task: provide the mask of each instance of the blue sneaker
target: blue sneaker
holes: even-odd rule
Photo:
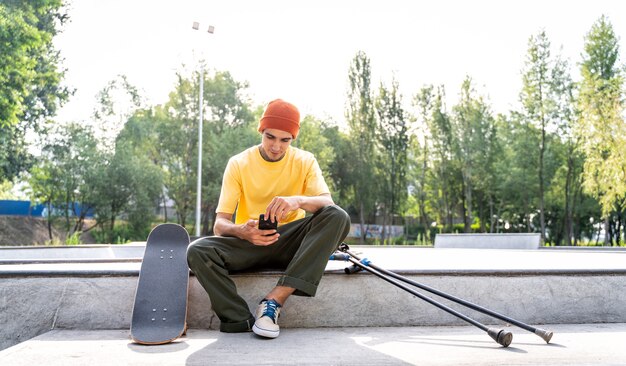
[[[259,336],[270,338],[274,338],[278,337],[280,331],[277,322],[280,312],[281,305],[273,299],[268,300],[264,299],[259,305],[257,309],[255,323],[252,328],[253,332]]]

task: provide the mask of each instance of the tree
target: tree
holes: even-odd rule
[[[221,189],[222,176],[230,157],[257,143],[260,135],[257,131],[257,121],[259,120],[261,111],[257,111],[257,116],[250,108],[249,101],[245,93],[249,83],[236,81],[228,71],[216,71],[212,73],[204,73],[204,95],[206,123],[204,127],[203,138],[202,198],[201,203],[202,207],[201,220],[202,224],[201,231],[205,236],[211,232],[215,217],[215,213]]]
[[[327,168],[329,180],[327,182],[333,196],[335,203],[343,207],[352,214],[354,214],[353,206],[355,201],[353,193],[354,177],[352,173],[352,168],[353,150],[351,141],[348,135],[340,130],[337,125],[331,126],[327,125],[323,127],[322,134],[328,142],[328,146],[332,146],[333,150],[334,159],[328,162]]]
[[[364,242],[366,235],[365,219],[368,214],[373,210],[376,200],[376,186],[375,171],[372,162],[376,160],[375,132],[377,127],[373,99],[371,89],[371,77],[370,60],[364,52],[359,51],[353,59],[348,75],[349,87],[347,99],[346,119],[350,129],[349,133],[353,149],[352,164],[353,170],[352,188],[354,192],[354,205],[358,211],[361,233],[361,241]]]
[[[60,68],[60,55],[54,48],[52,41],[68,18],[63,9],[61,0],[22,1],[18,0],[0,1],[0,182],[12,180],[31,167],[32,158],[26,147],[25,136],[28,131],[45,134],[45,121],[55,114],[57,109],[68,97],[70,93],[69,89],[61,84],[65,71]]]
[[[162,172],[159,166],[150,160],[150,155],[141,150],[142,140],[127,139],[128,134],[120,134],[115,147],[115,152],[107,155],[106,162],[97,174],[87,177],[87,183],[94,188],[95,192],[93,200],[97,210],[98,224],[103,228],[110,243],[115,242],[117,232],[115,227],[116,219],[122,214],[126,215],[128,223],[128,235],[132,237],[145,238],[148,234],[154,218],[154,209],[162,192]],[[137,115],[126,124],[133,124],[140,120],[146,120]]]
[[[425,86],[415,95],[413,104],[417,109],[418,124],[416,130],[419,145],[414,148],[417,166],[412,167],[417,174],[415,179],[419,210],[423,228],[427,231],[429,226],[428,206],[432,211],[433,217],[448,231],[452,231],[454,211],[458,200],[457,189],[460,172],[460,165],[455,162],[453,127],[450,116],[446,110],[445,103],[445,91],[444,87]]]
[[[258,133],[254,124],[255,119],[243,93],[248,84],[235,81],[228,72],[204,73],[204,112],[204,116],[202,158],[202,234],[208,234],[211,227],[210,223],[219,197],[223,172],[230,157],[258,141]],[[154,117],[158,151],[158,160],[164,172],[164,183],[167,196],[174,201],[178,223],[185,226],[195,206],[197,174],[198,119],[199,113],[198,100],[199,72],[194,72],[189,79],[178,73],[178,82],[167,103],[155,108]]]
[[[21,173],[28,170],[31,167],[33,159],[27,148],[25,139],[26,131],[22,122],[16,125],[0,125],[0,183],[14,180]]]
[[[52,43],[53,38],[68,18],[63,9],[62,0],[44,0],[38,1],[10,0],[0,3],[0,126],[13,125],[25,120],[34,123],[40,122],[55,113],[58,105],[67,99],[69,91],[60,84],[65,71],[59,69],[59,55]]]
[[[177,215],[177,222],[183,226],[186,225],[188,217],[192,213],[194,202],[195,183],[197,179],[196,162],[198,135],[197,125],[198,101],[197,85],[193,81],[189,80],[178,74],[178,80],[175,90],[170,93],[169,101],[164,105],[155,107],[154,120],[158,138],[157,143],[159,154],[159,163],[162,167],[164,174],[164,184],[167,196],[173,200]]]
[[[49,160],[45,160],[31,168],[29,183],[31,191],[31,201],[35,202],[39,202],[45,205],[47,210],[47,224],[49,239],[53,240],[52,227],[54,219],[53,210],[53,205],[61,201],[61,197],[59,187],[61,186],[60,177],[62,177],[62,173],[56,164]]]
[[[84,221],[87,213],[95,211],[98,194],[93,183],[102,172],[105,162],[102,155],[97,148],[97,142],[90,128],[74,123],[57,127],[52,139],[42,148],[42,155],[38,165],[34,168],[30,180],[33,198],[47,204],[49,227],[55,215],[64,218],[64,229],[68,236],[84,230]]]
[[[331,173],[330,166],[336,159],[335,151],[328,138],[323,133],[326,126],[324,122],[311,115],[306,115],[302,120],[300,126],[300,131],[297,139],[293,141],[292,145],[312,153],[316,158],[326,181],[332,193],[334,187],[333,180]]]
[[[98,139],[99,143],[99,148],[104,151],[112,153],[115,151],[115,143],[119,134],[128,120],[135,112],[143,107],[145,103],[143,98],[139,92],[138,88],[130,83],[125,75],[119,75],[107,83],[107,85],[98,92],[96,108],[93,113],[93,126],[95,135]]]
[[[612,210],[622,211],[626,197],[626,124],[624,120],[624,110],[625,104],[623,96],[624,78],[623,69],[617,63],[619,55],[619,41],[608,18],[603,15],[592,27],[585,37],[584,52],[582,56],[579,107],[581,114],[577,131],[581,141],[581,149],[585,156],[583,184],[585,191],[599,200],[605,222],[605,244],[611,244],[609,217]]]
[[[431,161],[429,146],[433,144],[432,137],[433,130],[431,124],[434,113],[434,92],[432,86],[425,86],[414,96],[413,105],[418,109],[413,130],[414,135],[411,140],[410,158],[408,160],[408,174],[410,183],[408,188],[412,196],[415,196],[415,200],[417,207],[417,215],[424,230],[428,229],[428,217],[426,211],[427,189],[427,173],[429,170],[429,161]],[[433,197],[433,205],[439,207],[439,201],[437,197]]]
[[[579,112],[576,107],[577,89],[571,78],[567,62],[557,59],[556,64],[552,71],[552,87],[555,93],[556,131],[556,140],[563,145],[565,164],[558,169],[565,170],[562,198],[564,206],[561,220],[554,220],[561,223],[561,227],[556,229],[555,242],[558,246],[564,238],[566,245],[572,245],[575,238],[575,215],[578,209],[581,198],[583,156],[579,151],[580,139],[575,133],[575,127],[579,116]]]
[[[547,179],[545,169],[545,158],[549,148],[548,143],[550,139],[549,134],[556,130],[558,121],[563,120],[563,112],[559,107],[567,107],[558,103],[562,97],[560,93],[566,92],[568,87],[565,78],[564,64],[558,60],[554,60],[551,56],[550,44],[545,31],[541,31],[535,36],[530,36],[528,51],[523,74],[523,86],[520,96],[523,110],[522,114],[526,123],[531,123],[536,127],[540,135],[539,139],[537,172],[539,184],[538,203],[540,230],[542,242],[546,240],[545,201],[546,185]]]
[[[407,191],[407,152],[409,144],[408,126],[402,106],[402,97],[399,92],[398,81],[393,79],[390,91],[381,83],[375,105],[378,117],[377,137],[383,149],[380,155],[379,170],[384,183],[381,190],[382,196],[383,222],[382,239],[386,240],[386,223],[393,224],[393,215],[402,213],[402,204],[406,201]],[[388,214],[392,219],[387,221]]]
[[[473,87],[471,78],[466,77],[461,87],[460,101],[453,108],[452,130],[454,151],[457,160],[461,167],[463,190],[463,212],[465,232],[471,232],[471,227],[473,223],[474,193],[481,184],[481,180],[487,176],[484,172],[484,168],[492,153],[492,142],[495,136],[494,120],[485,101],[481,97],[475,96],[476,92]]]

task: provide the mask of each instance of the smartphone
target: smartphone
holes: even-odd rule
[[[274,229],[276,230],[278,226],[276,221],[273,222],[265,219],[264,214],[260,214],[258,228],[261,230],[269,230]]]

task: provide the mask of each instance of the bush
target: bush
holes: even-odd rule
[[[109,229],[105,229],[100,227],[94,230],[92,234],[95,240],[100,244],[124,244],[129,242],[135,240],[135,236],[132,232],[128,224],[124,222],[116,224],[113,230]],[[145,240],[145,236],[144,238],[139,240]]]
[[[65,243],[67,245],[78,245],[82,244],[80,237],[82,233],[83,232],[78,231],[76,232],[73,233],[73,234],[66,238]]]

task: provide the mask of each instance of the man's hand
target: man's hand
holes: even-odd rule
[[[214,235],[237,237],[241,239],[246,240],[255,245],[265,246],[273,244],[277,241],[280,235],[275,229],[267,230],[258,230],[258,220],[248,220],[246,223],[238,225],[232,223],[232,214],[222,213],[217,213],[217,215],[214,227]]]
[[[248,222],[240,225],[240,231],[241,235],[240,238],[248,241],[255,245],[262,246],[267,246],[273,244],[277,242],[280,235],[275,229],[266,230],[262,230],[258,229],[258,220],[248,220]]]
[[[322,194],[318,196],[280,196],[274,197],[266,209],[265,215],[266,219],[270,219],[272,221],[282,221],[287,218],[288,214],[293,211],[300,209],[302,209],[307,212],[314,213],[323,207],[334,204],[330,194]]]
[[[295,211],[301,207],[301,200],[299,196],[290,196],[284,197],[278,196],[274,197],[266,209],[265,215],[266,219],[268,219],[273,222],[279,221],[283,221],[291,211]]]

